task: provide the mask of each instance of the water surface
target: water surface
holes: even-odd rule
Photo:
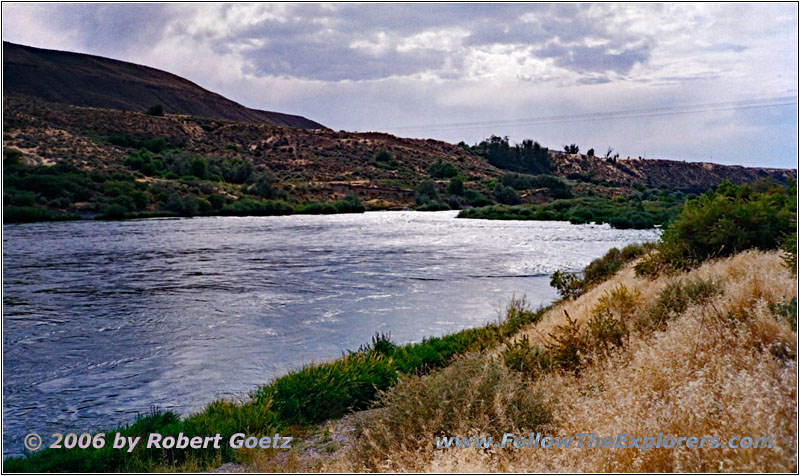
[[[548,285],[549,274],[558,269],[578,270],[612,247],[656,238],[656,231],[614,230],[605,225],[572,225],[562,222],[455,220],[455,212],[373,212],[357,215],[157,219],[116,222],[62,222],[3,226],[3,438],[6,456],[21,453],[23,435],[97,431],[127,422],[154,406],[185,413],[197,410],[216,397],[238,398],[274,377],[307,362],[338,357],[344,349],[355,349],[377,332],[389,333],[396,342],[405,343],[493,321],[512,294],[525,295],[534,306],[551,302],[557,295]]]

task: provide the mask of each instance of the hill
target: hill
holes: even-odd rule
[[[3,41],[3,71],[4,77],[3,96],[26,96],[52,102],[83,106],[141,112],[156,104],[162,104],[167,114],[181,114],[235,121],[259,123],[291,127],[317,129],[325,126],[300,116],[250,109],[178,76],[153,68],[106,58],[84,54],[35,48]]]
[[[711,163],[637,158],[605,158],[575,154],[556,153],[552,155],[552,163],[556,173],[565,177],[597,182],[604,181],[626,186],[639,185],[649,187],[664,187],[691,193],[701,193],[710,187],[717,185],[726,179],[737,184],[750,183],[760,178],[770,178],[780,183],[785,183],[787,179],[796,178],[796,171],[787,169],[762,168],[715,164]]]

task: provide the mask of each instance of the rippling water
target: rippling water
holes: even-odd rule
[[[3,438],[6,456],[21,453],[23,435],[95,431],[129,421],[152,406],[184,413],[198,410],[215,397],[239,397],[273,377],[307,362],[335,357],[368,341],[375,332],[390,333],[394,340],[404,343],[494,321],[511,294],[524,295],[535,305],[550,303],[557,295],[548,285],[548,275],[558,268],[578,270],[610,248],[656,238],[656,231],[612,230],[608,226],[572,225],[562,222],[455,220],[455,212],[375,212],[358,215],[306,216],[251,218],[220,217],[109,222],[72,222],[3,226],[3,416]]]

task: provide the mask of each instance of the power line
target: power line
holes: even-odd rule
[[[394,131],[425,130],[449,130],[530,125],[551,124],[586,121],[605,121],[616,119],[680,115],[773,107],[797,105],[797,96],[778,97],[746,100],[651,108],[563,115],[557,115],[503,120],[433,124],[414,126],[402,126],[386,128]]]

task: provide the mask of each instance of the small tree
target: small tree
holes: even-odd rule
[[[417,185],[415,189],[415,200],[418,205],[425,205],[431,202],[438,202],[440,199],[435,183],[431,180],[424,180]]]
[[[147,115],[156,116],[164,116],[164,110],[163,105],[159,104],[158,104],[151,106],[146,112]]]
[[[495,199],[499,202],[503,204],[509,205],[513,205],[520,204],[521,200],[518,194],[513,188],[505,186],[499,183],[495,186],[494,193]]]
[[[206,160],[199,158],[193,161],[190,168],[189,173],[194,176],[200,179],[204,180],[208,179],[209,175],[208,170],[208,164]]]
[[[565,152],[566,152],[570,154],[578,154],[579,152],[579,146],[575,144],[570,144],[572,145],[565,145],[564,148]]]
[[[379,163],[393,164],[394,162],[392,155],[385,149],[381,149],[380,151],[376,153],[375,157],[375,161]]]
[[[455,177],[451,179],[447,189],[447,192],[452,195],[463,195],[464,191],[464,187],[463,180],[459,177]]]
[[[587,152],[587,156],[592,157],[594,157],[595,153],[595,150],[592,148],[590,148]]]

